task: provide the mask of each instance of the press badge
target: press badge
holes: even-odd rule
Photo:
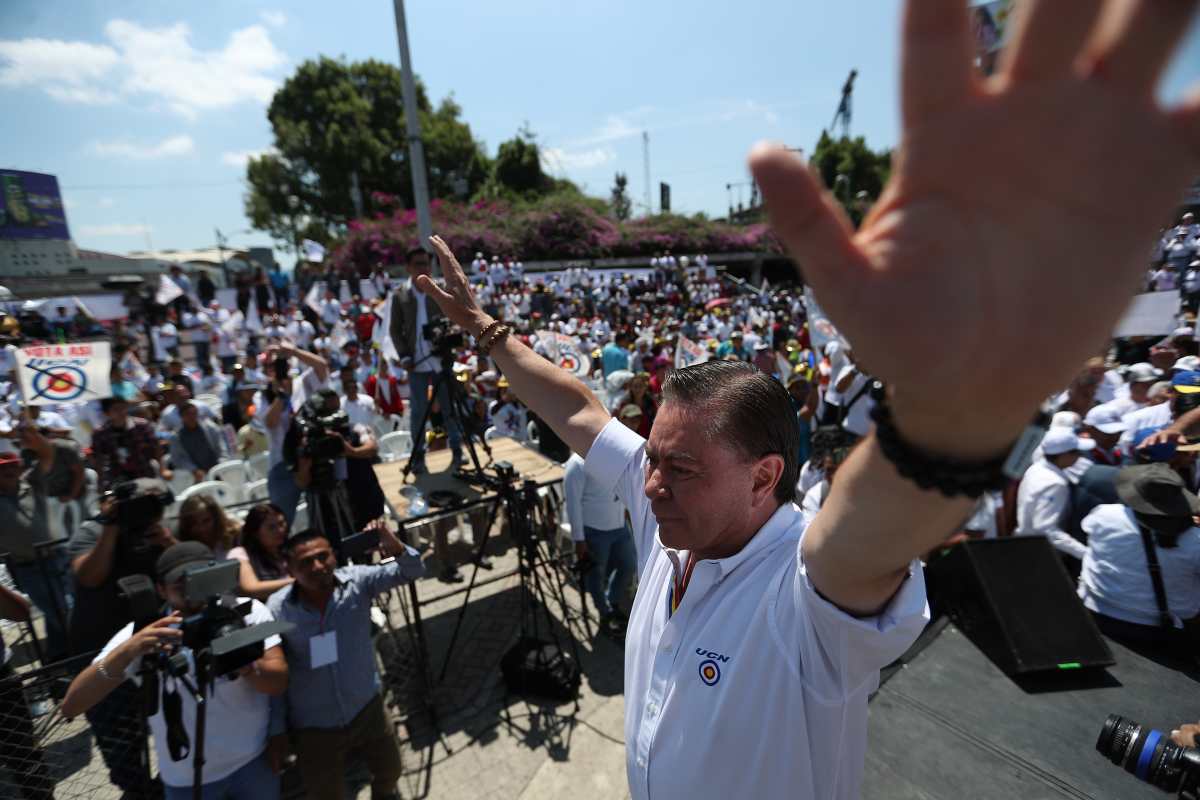
[[[337,646],[336,631],[330,631],[310,639],[310,660],[312,670],[337,662]]]

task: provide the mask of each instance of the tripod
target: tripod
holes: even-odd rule
[[[444,385],[450,406],[441,410],[447,418],[447,425],[457,425],[462,435],[472,462],[474,473],[482,475],[483,468],[475,446],[476,438],[490,460],[492,455],[490,447],[473,421],[468,396],[453,375],[453,352],[449,348],[439,347],[437,351],[428,357],[438,359],[440,367],[432,387],[432,401],[427,404],[418,425],[412,432],[414,451],[402,469],[402,483],[406,483],[417,461],[417,452],[424,454],[424,447],[417,448],[432,414],[433,402],[438,398],[440,390]]]
[[[304,493],[309,512],[310,525],[321,533],[332,544],[340,562],[342,561],[341,543],[343,539],[354,534],[354,519],[345,485],[333,478],[332,474],[319,478],[314,472],[313,485],[317,488],[311,488]],[[331,472],[334,468],[333,463],[323,467]]]

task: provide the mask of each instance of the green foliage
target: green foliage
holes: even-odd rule
[[[860,222],[866,210],[879,196],[890,174],[891,151],[872,151],[867,145],[863,137],[835,139],[823,132],[813,154],[812,161],[817,167],[824,182],[846,209],[856,225]],[[855,199],[858,192],[866,192],[867,204]],[[839,181],[838,175],[846,176],[844,180]]]
[[[628,180],[624,173],[619,172],[615,174],[614,184],[611,194],[610,205],[614,217],[619,221],[624,221],[630,218],[632,210],[632,203],[627,191]]]
[[[304,62],[276,93],[267,113],[274,133],[274,152],[251,160],[247,169],[246,211],[254,227],[269,232],[278,239],[294,242],[297,227],[319,234],[309,237],[322,241],[341,235],[355,214],[351,186],[357,174],[365,214],[378,213],[374,198],[378,191],[396,196],[408,207],[413,203],[400,72],[392,65],[372,60],[352,63],[323,57]],[[461,108],[449,97],[433,108],[422,84],[417,81],[417,102],[432,197],[469,196],[485,182],[490,169],[484,152],[461,117]]]

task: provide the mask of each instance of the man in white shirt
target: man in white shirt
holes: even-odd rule
[[[308,349],[316,335],[315,327],[309,321],[305,319],[302,312],[295,311],[291,320],[285,329],[287,335],[295,346],[301,349]]]
[[[901,109],[904,148],[879,209],[855,232],[805,163],[781,147],[760,146],[749,160],[772,224],[835,323],[889,388],[877,410],[882,420],[848,457],[815,520],[803,529],[794,502],[800,432],[785,388],[750,366],[717,360],[672,372],[648,441],[613,421],[584,385],[503,332],[489,353],[517,393],[584,461],[589,473],[610,482],[630,510],[642,573],[626,639],[626,742],[629,791],[634,799],[725,797],[843,800],[859,796],[866,743],[867,697],[877,684],[878,669],[909,647],[928,618],[918,556],[936,546],[968,516],[976,491],[1003,485],[1002,463],[1015,451],[1040,403],[1079,369],[1126,309],[1129,273],[1191,176],[1200,107],[1164,108],[1156,104],[1156,80],[1172,54],[1153,30],[1184,29],[1192,3],[1104,4],[1095,15],[1075,15],[1054,3],[1024,4],[1000,69],[1013,71],[981,93],[970,54],[968,6],[957,0],[909,0],[904,6]],[[445,265],[446,289],[423,276],[419,284],[472,336],[495,321],[479,308],[448,245],[433,236]],[[1060,237],[1058,229],[1071,212],[1104,229],[1104,237]],[[1077,196],[1104,197],[1105,209],[1080,212],[1072,198],[1037,192],[1044,185],[1071,186]],[[1072,313],[1050,314],[1032,297],[1070,297]],[[1086,137],[1089,154],[1077,160],[1053,155]],[[1157,155],[1132,167],[1119,157],[1132,148]],[[931,481],[906,478],[913,463],[927,464]],[[969,188],[943,179],[971,171]],[[958,247],[936,246],[952,228]],[[944,144],[972,140],[971,153]],[[987,259],[962,259],[962,252],[987,252]],[[1119,113],[1134,101],[1139,114]],[[969,481],[963,470],[988,476]]]
[[[339,376],[341,388],[341,408],[346,414],[351,424],[355,426],[361,425],[372,431],[378,418],[375,404],[372,398],[359,393],[359,385],[356,377],[355,368],[350,364],[339,369]]]
[[[1077,574],[1086,546],[1065,531],[1062,526],[1070,506],[1070,482],[1066,472],[1082,454],[1095,448],[1095,441],[1077,436],[1072,430],[1064,428],[1051,428],[1044,437],[1041,445],[1045,458],[1030,465],[1021,480],[1017,501],[1017,527],[1014,535],[1045,535],[1063,557],[1068,569]]]
[[[231,675],[217,676],[211,688],[208,703],[203,780],[204,796],[272,800],[280,796],[279,767],[268,752],[268,738],[285,733],[283,716],[271,716],[270,697],[285,693],[289,675],[279,635],[266,638],[263,655]],[[172,613],[136,631],[132,622],[113,636],[89,666],[74,679],[60,708],[63,717],[72,718],[94,707],[125,681],[141,682],[140,669],[144,657],[180,648],[188,658],[189,679],[196,681],[191,649],[182,648],[180,624],[184,616],[201,610],[184,596],[186,573],[208,565],[215,557],[205,544],[193,541],[172,545],[158,558],[156,572],[158,592],[172,607]],[[169,736],[165,700],[149,720],[166,800],[187,800],[192,797],[194,741],[177,760]],[[190,738],[195,734],[196,702],[187,687],[174,685],[180,707],[180,722]],[[273,620],[270,612],[260,601],[250,599],[251,609],[246,618],[248,626]],[[163,678],[163,690],[175,683]]]
[[[612,489],[586,473],[584,460],[573,453],[565,464],[564,489],[566,510],[577,557],[584,569],[584,582],[600,616],[600,629],[611,635],[619,635],[624,623],[622,605],[637,571],[637,557],[631,533],[625,522],[625,507]]]
[[[1200,529],[1194,527],[1193,517],[1200,513],[1200,500],[1186,487],[1181,477],[1165,463],[1127,467],[1117,475],[1116,488],[1122,504],[1099,505],[1083,520],[1082,527],[1089,537],[1077,591],[1085,606],[1093,612],[1102,632],[1132,644],[1173,645],[1173,629],[1200,614]],[[1165,619],[1157,601],[1140,527],[1144,525],[1152,540],[1156,559],[1159,564],[1169,620]]]

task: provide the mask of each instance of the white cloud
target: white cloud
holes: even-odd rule
[[[137,236],[152,232],[152,227],[145,224],[127,224],[115,223],[102,225],[84,225],[79,228],[81,236],[105,237],[128,236]]]
[[[143,160],[147,160],[186,155],[194,151],[194,142],[190,136],[185,135],[170,136],[160,142],[151,144],[139,144],[124,140],[91,143],[91,152],[99,156]]]
[[[601,147],[583,150],[567,150],[562,148],[550,147],[541,149],[541,155],[544,168],[556,172],[593,169],[615,160],[617,155],[611,148]]]
[[[232,32],[222,49],[200,50],[192,45],[190,28],[181,22],[165,28],[148,28],[134,22],[116,19],[104,26],[108,44],[30,38],[0,42],[0,86],[43,88],[51,97],[63,102],[93,104],[113,102],[121,98],[148,97],[190,120],[205,112],[227,108],[243,102],[268,103],[279,83],[274,75],[286,62],[286,56],[275,46],[266,27],[256,24]],[[277,12],[267,12],[272,25],[285,17]]]
[[[78,86],[94,81],[106,75],[121,60],[118,52],[110,46],[79,42],[34,38],[0,42],[0,85],[16,87],[52,85],[59,86],[64,84]]]
[[[237,151],[229,151],[222,153],[221,160],[224,164],[242,169],[244,170],[250,158],[256,158],[270,152],[274,152],[273,148],[263,148],[265,149]]]
[[[287,21],[287,16],[283,11],[277,10],[266,10],[260,11],[259,16],[262,21],[271,26],[276,28],[284,26]]]

